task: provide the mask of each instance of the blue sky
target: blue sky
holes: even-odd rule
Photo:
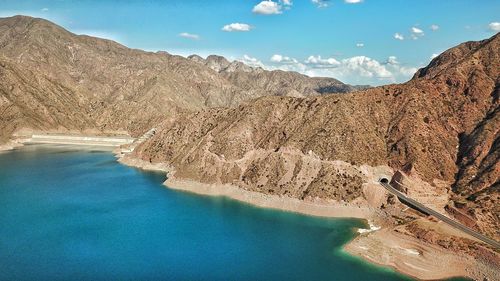
[[[352,84],[379,85],[409,80],[417,68],[427,65],[432,56],[464,41],[485,39],[500,31],[500,1],[494,0],[275,0],[213,0],[150,0],[144,1],[126,0],[1,0],[0,17],[22,14],[46,18],[76,33],[82,33],[112,39],[130,47],[153,51],[164,50],[174,54],[187,55],[195,53],[202,55],[217,54],[269,69],[295,70],[312,76],[330,76]]]

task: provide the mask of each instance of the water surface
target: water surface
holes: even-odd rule
[[[325,219],[272,210],[258,208],[225,198],[202,196],[168,189],[163,186],[164,174],[147,172],[118,164],[111,153],[107,152],[60,147],[38,145],[28,146],[12,152],[0,153],[0,280],[385,280],[410,280],[387,268],[375,266],[342,252],[342,246],[354,237],[356,228],[365,226],[362,221],[353,219]]]

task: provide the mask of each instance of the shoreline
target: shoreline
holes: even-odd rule
[[[16,148],[24,146],[24,143],[15,141],[9,141],[3,144],[0,144],[0,152],[6,151],[10,151],[16,149]]]
[[[482,276],[478,269],[478,262],[467,256],[459,255],[455,252],[422,242],[415,238],[394,231],[391,229],[386,228],[372,232],[366,235],[361,234],[343,246],[343,251],[351,255],[359,257],[368,262],[381,266],[388,267],[402,274],[421,280],[438,280],[461,277],[470,278],[477,280],[483,280],[484,276]]]
[[[422,242],[412,237],[395,232],[388,227],[376,227],[373,222],[381,222],[376,210],[368,206],[350,205],[334,201],[320,200],[314,200],[306,201],[294,198],[263,194],[263,193],[245,190],[234,185],[206,184],[190,180],[179,180],[172,176],[176,169],[163,163],[149,163],[130,154],[122,155],[120,148],[113,151],[119,163],[144,170],[166,173],[167,179],[162,184],[167,188],[201,195],[214,196],[221,196],[259,207],[278,210],[319,217],[340,218],[351,218],[367,220],[370,228],[357,230],[359,234],[343,246],[342,250],[348,254],[362,259],[367,262],[392,269],[404,275],[419,279],[434,280],[458,277],[466,277],[478,280],[485,276],[481,271],[491,271],[486,266],[468,256],[463,255]],[[11,150],[23,146],[23,143],[11,142],[0,146],[0,150]],[[485,275],[494,276],[494,273]],[[440,260],[439,264],[434,262]]]
[[[82,134],[81,132],[68,132],[65,134],[58,132],[28,131],[31,133],[24,132],[19,134],[5,142],[0,144],[0,151],[8,151],[27,145],[63,145],[81,147],[101,147],[106,149],[104,150],[116,149],[123,145],[129,145],[136,139],[124,134],[110,136]]]
[[[179,180],[172,177],[163,182],[165,186],[172,189],[184,191],[202,195],[227,197],[238,201],[259,207],[291,212],[313,216],[337,218],[352,218],[370,220],[374,218],[375,212],[371,208],[359,206],[351,206],[347,204],[342,204],[337,202],[320,200],[314,201],[306,201],[294,198],[271,195],[267,195],[262,193],[245,190],[233,185],[206,184],[188,180]]]
[[[259,207],[279,210],[314,216],[336,218],[354,218],[367,220],[371,229],[360,229],[359,234],[342,248],[347,254],[358,257],[369,263],[390,268],[404,275],[421,280],[439,280],[456,277],[472,278],[478,280],[484,277],[480,269],[484,266],[469,256],[459,255],[455,252],[432,245],[426,243],[409,236],[395,232],[389,227],[377,227],[371,223],[380,219],[375,209],[367,207],[351,206],[337,202],[320,200],[316,201],[305,201],[298,199],[273,195],[267,195],[262,193],[245,190],[233,185],[207,184],[189,180],[180,180],[170,175],[163,184],[166,188],[210,196],[221,196]],[[118,162],[123,164],[141,169],[164,172],[168,175],[174,174],[175,169],[161,163],[150,163],[138,158],[128,155],[121,157],[117,154]],[[438,259],[441,263],[435,263]]]
[[[192,193],[201,195],[214,196],[221,196],[263,208],[267,208],[321,217],[344,218],[354,218],[368,220],[372,220],[376,219],[376,210],[366,206],[343,204],[339,202],[323,200],[306,201],[295,198],[272,195],[268,195],[258,192],[250,191],[242,189],[234,185],[226,184],[207,184],[185,179],[176,179],[172,174],[174,169],[164,164],[159,163],[153,164],[140,159],[128,156],[122,157],[117,156],[120,163],[142,169],[147,170],[164,172],[170,175],[163,184],[168,188]]]

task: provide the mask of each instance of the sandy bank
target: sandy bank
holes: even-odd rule
[[[435,280],[466,276],[475,280],[498,280],[498,271],[480,261],[468,256],[458,254],[457,252],[423,242],[415,238],[394,231],[390,229],[382,229],[382,230],[359,236],[345,246],[344,249],[348,253],[359,256],[374,263],[385,266],[389,266],[402,273],[419,279],[428,280]]]

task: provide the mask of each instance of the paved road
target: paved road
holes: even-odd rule
[[[382,178],[379,183],[390,192],[398,197],[402,201],[406,202],[414,208],[424,213],[431,215],[455,228],[460,230],[474,237],[483,242],[492,246],[497,249],[500,249],[500,243],[454,220],[453,220],[446,216],[408,197],[403,193],[391,186],[387,178]]]

